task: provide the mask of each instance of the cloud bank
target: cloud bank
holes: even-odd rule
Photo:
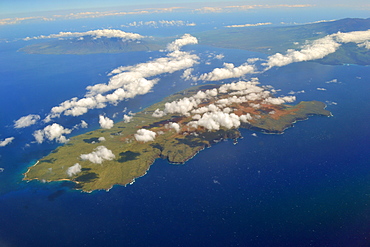
[[[234,28],[245,27],[253,27],[257,26],[270,25],[273,23],[269,22],[265,22],[267,23],[263,23],[249,24],[233,25],[229,25],[224,27],[230,28]]]
[[[355,43],[366,48],[367,48],[366,44],[370,39],[370,30],[365,31],[356,31],[345,33],[338,32],[313,41],[311,44],[307,44],[300,51],[289,49],[285,55],[278,53],[268,57],[267,63],[262,64],[270,68],[275,67],[279,67],[287,65],[296,62],[309,61],[323,58],[328,55],[335,52],[342,44],[347,43]]]
[[[130,33],[119,30],[111,29],[104,29],[98,30],[100,29],[96,30],[93,30],[85,32],[61,32],[57,34],[53,34],[45,36],[46,35],[42,35],[34,37],[27,37],[23,39],[26,41],[36,39],[41,39],[62,38],[72,38],[77,37],[90,36],[94,38],[94,39],[98,39],[103,37],[108,38],[120,38],[123,40],[139,40],[145,37],[141,35],[136,33]]]
[[[47,120],[60,116],[61,114],[75,116],[79,116],[87,113],[90,109],[103,108],[110,104],[116,104],[123,100],[133,98],[138,95],[148,94],[153,87],[159,80],[159,78],[152,78],[165,73],[171,73],[189,68],[198,63],[199,57],[189,52],[184,52],[179,50],[182,46],[192,44],[197,44],[197,39],[189,34],[186,34],[168,45],[169,52],[166,56],[144,63],[140,63],[133,66],[125,66],[114,69],[110,74],[112,76],[107,84],[98,84],[87,87],[87,91],[85,98],[79,99],[75,97],[69,100],[63,102],[58,106],[52,108]]]
[[[112,151],[108,149],[104,146],[97,146],[99,147],[95,148],[93,152],[88,154],[81,154],[80,157],[83,160],[87,160],[93,163],[97,164],[101,164],[103,161],[108,160],[112,160],[116,157],[115,156]]]

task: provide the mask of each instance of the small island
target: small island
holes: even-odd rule
[[[209,147],[223,139],[236,139],[240,137],[239,127],[267,133],[279,134],[299,120],[304,120],[313,115],[331,116],[330,112],[325,109],[326,105],[318,101],[301,102],[295,105],[289,103],[295,100],[295,96],[274,97],[267,87],[258,86],[258,81],[253,80],[248,82],[241,81],[236,83],[217,85],[204,85],[191,88],[172,95],[157,103],[116,124],[110,129],[100,129],[73,137],[64,145],[59,147],[48,155],[41,159],[24,174],[24,180],[38,180],[46,182],[67,180],[76,183],[75,188],[87,192],[98,190],[108,190],[114,185],[124,185],[131,184],[138,178],[146,174],[150,167],[157,158],[167,159],[172,164],[182,164],[193,157],[204,148]]]

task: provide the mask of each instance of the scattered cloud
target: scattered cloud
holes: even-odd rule
[[[31,114],[30,115],[24,116],[19,119],[15,121],[14,122],[14,128],[24,128],[35,124],[40,118],[40,116],[39,115]]]
[[[136,22],[136,21],[129,23],[125,25],[122,25],[122,27],[136,27],[147,26],[155,28],[163,27],[184,26],[196,26],[196,23],[192,22],[185,21],[179,20],[162,20],[158,21],[140,21]]]
[[[4,147],[10,144],[11,142],[12,144],[12,141],[16,138],[12,137],[8,137],[10,138],[7,138],[2,141],[0,139],[0,147]]]
[[[186,11],[194,12],[199,13],[218,13],[240,11],[247,11],[251,9],[282,8],[300,8],[311,7],[314,5],[306,4],[302,4],[290,5],[286,4],[284,5],[246,5],[224,6],[207,6],[194,8],[188,7],[183,7],[177,6],[173,7],[137,9],[132,11],[93,11],[77,12],[73,12],[66,14],[54,14],[46,16],[32,16],[22,17],[8,18],[0,19],[0,25],[11,25],[18,24],[26,22],[35,21],[55,21],[60,20],[79,19],[111,17],[117,16],[138,15],[145,15],[157,13],[162,13]]]
[[[322,91],[326,91],[328,89],[322,88],[317,88],[317,90]]]
[[[181,125],[175,122],[171,122],[167,124],[166,127],[172,129],[173,129],[177,132],[180,132],[181,127],[179,126]]]
[[[249,24],[236,25],[232,25],[224,26],[228,28],[232,28],[247,27],[253,27],[257,26],[270,25],[273,23],[269,22],[265,22],[267,23],[263,23]]]
[[[94,38],[94,39],[98,39],[103,37],[110,38],[120,38],[124,40],[139,40],[145,37],[141,35],[136,33],[134,33],[124,32],[124,31],[112,29],[103,29],[99,30],[93,30],[85,32],[61,32],[57,34],[46,35],[48,36],[43,35],[32,37],[27,37],[23,39],[26,40],[40,39],[65,38],[73,38],[77,37],[90,36]]]
[[[199,57],[189,52],[184,52],[179,50],[182,46],[190,44],[197,44],[197,39],[189,34],[186,34],[168,45],[169,52],[166,56],[144,63],[140,63],[133,66],[125,66],[114,69],[109,75],[112,76],[107,84],[98,84],[87,87],[87,91],[85,98],[79,99],[75,97],[62,103],[58,106],[52,108],[47,120],[58,117],[62,114],[66,115],[77,116],[83,115],[91,109],[102,108],[106,107],[108,103],[115,104],[123,100],[133,98],[138,95],[148,94],[153,87],[159,80],[159,78],[152,78],[165,73],[172,73],[176,71],[188,69],[198,62]]]
[[[70,178],[71,177],[74,175],[76,175],[76,174],[81,172],[81,168],[82,168],[80,164],[78,163],[75,164],[67,169],[67,174]]]
[[[150,141],[154,141],[156,134],[155,132],[149,130],[143,129],[139,129],[136,134],[134,134],[135,139],[138,141],[146,142]]]
[[[333,79],[329,81],[324,82],[328,84],[335,83],[339,83],[337,84],[342,83],[336,79]]]
[[[55,21],[59,20],[78,19],[95,18],[99,18],[111,16],[139,15],[148,14],[159,13],[172,12],[176,10],[182,9],[182,7],[172,7],[168,8],[155,8],[139,10],[131,11],[93,11],[95,12],[90,11],[82,12],[73,12],[66,14],[57,14],[46,16],[34,16],[22,17],[8,18],[0,19],[0,25],[12,25],[30,21]]]
[[[80,123],[81,128],[87,128],[88,126],[87,122],[86,122],[83,120],[81,120],[81,125]]]
[[[215,59],[219,59],[220,60],[224,58],[224,55],[223,54],[219,54],[215,56]]]
[[[63,135],[66,134],[70,134],[71,130],[64,127],[56,123],[51,124],[53,125],[49,125],[44,128],[45,129],[40,130],[36,130],[33,134],[36,140],[36,142],[40,144],[44,142],[45,138],[46,139],[50,141],[56,140],[54,141],[61,143],[65,143],[69,140]]]
[[[127,115],[125,114],[123,117],[124,122],[128,123],[129,122],[132,120],[133,116]]]
[[[165,103],[164,108],[155,110],[155,115],[180,114],[186,117],[190,117],[193,119],[187,125],[192,128],[202,127],[208,130],[218,130],[221,128],[237,128],[243,123],[247,123],[251,120],[260,116],[247,113],[238,113],[234,105],[239,105],[244,103],[246,107],[257,109],[264,105],[279,105],[292,102],[296,100],[296,96],[288,96],[272,97],[274,90],[268,87],[258,86],[259,82],[257,78],[253,78],[248,81],[241,81],[224,84],[217,88],[210,90],[199,91],[194,95],[190,97],[186,97],[170,102]],[[173,128],[178,132],[181,127],[170,123],[165,126],[167,128]],[[270,114],[276,114],[272,110]]]
[[[83,120],[80,120],[82,121],[78,124],[77,124],[72,128],[73,130],[81,128],[88,128],[88,123]]]
[[[305,93],[305,90],[295,91],[293,91],[293,90],[288,93],[288,94],[292,95],[296,94]]]
[[[98,140],[100,142],[106,141],[106,138],[104,137],[99,137]]]
[[[111,129],[114,125],[114,121],[108,118],[109,117],[103,117],[105,116],[101,115],[99,117],[99,123],[101,127],[102,128],[107,129]]]
[[[296,4],[294,5],[282,4],[280,5],[236,5],[232,6],[216,7],[206,7],[198,8],[194,10],[195,12],[204,13],[218,13],[227,12],[240,11],[244,11],[253,9],[274,8],[300,8],[313,7],[313,5],[307,4]]]
[[[94,149],[94,151],[88,154],[81,154],[80,157],[83,160],[87,160],[93,163],[97,164],[101,164],[103,161],[108,160],[112,160],[116,157],[115,156],[112,151],[108,149],[104,146],[98,146],[98,147]]]

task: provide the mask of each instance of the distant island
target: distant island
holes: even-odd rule
[[[364,31],[370,29],[370,18],[366,19],[356,18],[349,18],[340,20],[318,22],[318,23],[274,27],[266,26],[222,28],[215,30],[192,34],[199,39],[199,44],[222,48],[249,50],[271,55],[277,53],[284,53],[289,49],[297,49],[307,41],[321,38],[334,33],[341,32]],[[29,45],[20,49],[19,51],[31,54],[75,54],[79,55],[99,53],[120,53],[136,51],[154,51],[166,48],[166,45],[173,37],[162,38],[156,37],[145,38],[140,40],[124,40],[117,38],[103,38],[95,39],[89,36],[83,37],[48,41]],[[322,64],[336,65],[347,64],[370,65],[370,50],[353,44],[346,44],[341,47],[334,53],[329,55],[322,59],[314,60]]]
[[[263,26],[259,27],[237,28],[229,28],[202,32],[196,35],[200,44],[223,48],[237,49],[253,51],[263,53],[268,55],[272,55],[276,53],[284,53],[289,49],[299,49],[305,42],[321,38],[325,36],[340,32],[365,31],[370,29],[370,18],[365,19],[359,18],[347,18],[345,19],[330,21],[325,21],[309,24],[278,27]],[[363,47],[359,47],[354,44],[346,44],[339,48],[336,52],[325,57],[325,58],[313,61],[323,64],[336,65],[349,64],[370,65],[370,50]]]
[[[206,85],[194,87],[170,96],[159,102],[141,111],[121,122],[117,123],[110,129],[100,129],[72,137],[68,143],[59,147],[48,155],[41,159],[24,174],[24,180],[38,180],[47,182],[68,180],[76,184],[75,188],[87,192],[98,190],[108,190],[114,185],[125,185],[133,183],[135,179],[144,175],[157,158],[167,159],[170,163],[182,164],[193,157],[200,151],[223,139],[236,139],[240,137],[239,128],[246,128],[255,131],[279,134],[299,120],[304,120],[312,115],[331,116],[324,103],[316,101],[301,102],[295,105],[285,103],[293,101],[295,96],[275,97],[265,87],[257,86],[257,81],[247,82],[241,82],[219,85]]]
[[[168,39],[162,38],[153,39],[151,38],[147,38],[139,40],[124,40],[120,38],[112,38],[102,37],[97,39],[90,36],[82,36],[84,37],[54,40],[33,44],[19,49],[20,52],[24,52],[30,54],[52,54],[56,55],[63,54],[70,54],[81,55],[105,53],[121,53],[141,51],[154,51],[162,49],[165,49]]]

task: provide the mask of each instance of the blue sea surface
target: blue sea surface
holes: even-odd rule
[[[306,91],[297,95],[297,101],[308,100],[318,100],[328,103],[327,109],[333,113],[332,117],[313,116],[305,121],[300,121],[280,135],[269,135],[241,129],[242,137],[236,144],[231,140],[223,141],[202,151],[184,165],[171,165],[165,160],[157,160],[146,174],[130,186],[115,186],[108,192],[99,190],[88,194],[73,190],[68,182],[43,183],[36,181],[22,182],[23,173],[38,160],[59,145],[53,143],[35,144],[31,133],[44,126],[40,123],[25,129],[13,129],[13,121],[27,114],[38,114],[44,117],[53,106],[73,97],[83,97],[86,86],[109,81],[107,73],[119,66],[139,63],[164,55],[159,52],[140,52],[128,54],[98,54],[82,56],[70,55],[29,55],[15,51],[26,44],[20,41],[13,43],[0,43],[0,140],[14,135],[13,144],[0,148],[0,167],[5,169],[0,174],[0,246],[22,247],[65,246],[369,246],[370,218],[370,121],[368,93],[370,89],[370,67],[353,65],[331,66],[312,62],[298,63],[279,68],[274,68],[258,76],[262,85],[269,85],[282,90],[277,93],[285,96],[291,91]],[[72,133],[77,134],[98,128],[98,115],[104,111],[111,118],[115,112],[120,112],[115,121],[122,119],[122,110],[126,107],[134,112],[161,100],[165,96],[189,87],[191,82],[180,80],[181,72],[162,76],[160,82],[153,88],[153,92],[102,110],[95,110],[80,118],[65,118],[57,120],[69,129],[83,119],[89,123],[89,128]],[[256,53],[199,46],[185,47],[199,54],[203,60],[210,54],[225,54],[223,61],[214,60],[211,65],[196,68],[195,73],[202,73],[221,66],[223,62],[232,62],[240,66],[249,57],[264,56]],[[325,83],[336,78],[338,83]],[[324,87],[326,91],[316,90]]]

